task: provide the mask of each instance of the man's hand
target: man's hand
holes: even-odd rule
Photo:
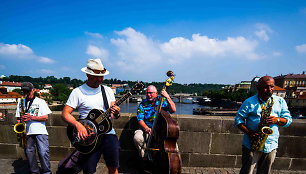
[[[248,137],[252,140],[256,140],[258,136],[258,133],[252,132],[254,131],[249,131],[247,134]]]
[[[170,98],[169,94],[163,89],[162,88],[161,95],[166,98]]]
[[[278,121],[278,117],[273,116],[269,116],[266,120],[266,123],[270,125],[271,124],[276,124]]]
[[[151,130],[152,132],[151,128],[147,127],[145,130],[145,132],[149,134],[150,136],[151,134]]]
[[[111,117],[112,119],[116,119],[119,117],[115,117],[119,115],[120,111],[120,107],[114,104],[112,104],[111,108],[110,106],[111,112]]]
[[[24,113],[26,114],[22,116],[22,120],[25,121],[30,121],[32,116],[28,113]]]
[[[258,136],[258,133],[256,133],[250,130],[246,127],[245,123],[242,123],[237,126],[242,132],[243,132],[252,140],[256,140]]]
[[[85,127],[79,122],[76,124],[76,128],[78,131],[78,138],[84,140],[88,137],[88,133]]]

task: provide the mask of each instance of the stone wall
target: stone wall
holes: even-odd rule
[[[243,134],[237,128],[233,127],[234,117],[224,116],[178,115],[173,115],[180,125],[180,135],[178,143],[184,167],[214,167],[239,168],[241,165],[241,143]],[[276,160],[273,166],[274,169],[293,170],[306,170],[306,141],[306,120],[299,119],[294,121],[288,128],[280,128],[280,132],[281,136],[279,142],[279,146]],[[132,138],[134,134],[134,130],[138,129],[137,120],[134,113],[122,113],[120,118],[114,121],[113,124],[120,142],[120,166],[123,168],[129,168],[137,165],[138,155],[136,148],[134,146]],[[49,118],[46,125],[49,133],[49,142],[50,146],[51,160],[57,161],[61,159],[65,156],[73,149],[66,135],[66,123],[62,121],[59,111],[55,111]],[[23,154],[23,150],[18,147],[18,143],[13,128],[16,121],[13,110],[9,110],[6,118],[0,122],[0,154],[1,158],[9,158],[16,159]],[[76,117],[78,113],[74,113]]]

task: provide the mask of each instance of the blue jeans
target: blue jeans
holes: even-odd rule
[[[40,174],[40,172],[37,161],[36,156],[36,149],[37,147],[38,155],[40,160],[42,172],[44,174],[50,174],[52,173],[50,167],[50,159],[49,150],[48,135],[42,134],[36,134],[34,135],[27,135],[27,146],[25,150],[26,156],[29,163],[31,173],[35,173]],[[36,143],[36,148],[35,146]]]

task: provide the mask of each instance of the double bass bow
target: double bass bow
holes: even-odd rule
[[[161,112],[164,97],[161,97],[159,103],[157,110],[156,108],[155,118],[153,123],[151,135],[149,137],[146,146],[145,155],[153,164],[155,169],[158,169],[158,173],[179,174],[181,173],[181,169],[182,163],[178,148],[176,143],[179,136],[179,126],[176,120],[172,119],[169,113]],[[174,78],[174,75],[172,71],[168,71],[167,74],[168,77],[163,88],[165,91],[167,87],[171,86]]]

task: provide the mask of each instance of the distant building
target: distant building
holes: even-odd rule
[[[110,86],[118,88],[123,88],[124,84],[113,84]]]
[[[273,94],[280,97],[285,98],[286,96],[286,90],[282,88],[275,85]]]
[[[257,85],[260,78],[260,77],[257,76],[253,78],[251,82],[251,84],[250,91],[255,92],[257,92]]]
[[[51,89],[52,87],[52,85],[50,84],[45,84],[44,89]]]
[[[49,89],[41,89],[43,90],[38,89],[34,89],[35,91],[39,96],[41,98],[46,99],[44,98],[49,98],[51,96],[50,91]]]
[[[8,92],[6,88],[2,87],[0,89],[0,104],[7,104],[12,103],[17,104],[18,97],[19,98],[21,98],[21,95],[15,92]]]
[[[112,84],[111,87],[115,88],[115,92],[116,90],[115,94],[120,93],[126,91],[130,90],[129,89],[129,85],[127,84]]]
[[[249,92],[251,85],[251,81],[241,81],[241,82],[235,85],[228,87],[226,87],[222,90],[226,90],[228,92],[234,92],[240,90],[246,90],[244,91]]]
[[[7,92],[11,92],[15,89],[21,89],[21,84],[23,83],[17,82],[12,82],[4,81],[0,81],[0,87],[5,87],[7,90]]]
[[[302,74],[292,74],[282,75],[275,77],[274,76],[275,84],[276,85],[280,87],[288,90],[296,87],[306,87],[306,75],[304,70]]]
[[[306,106],[306,92],[304,92],[300,95],[301,94],[296,94],[296,97],[294,98],[286,98],[286,102],[292,106],[299,108],[305,108]]]

